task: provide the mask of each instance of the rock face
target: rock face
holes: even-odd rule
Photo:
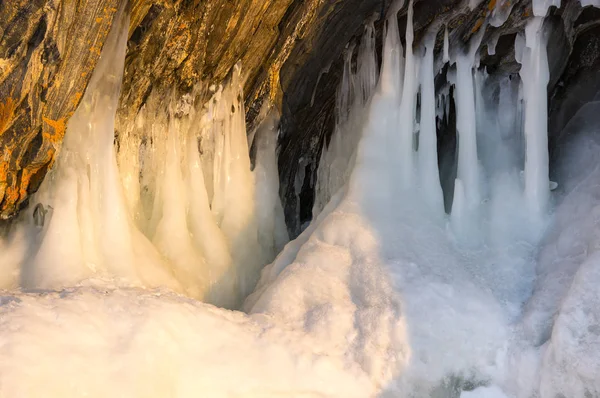
[[[200,81],[206,86],[225,80],[235,64],[240,61],[243,67],[248,124],[252,129],[260,120],[260,110],[265,100],[273,102],[282,114],[279,164],[282,196],[289,230],[293,237],[299,233],[303,222],[310,220],[315,174],[321,150],[333,128],[336,87],[341,76],[342,54],[347,43],[360,37],[365,19],[374,16],[379,37],[383,29],[383,17],[393,1],[385,0],[130,0],[0,0],[0,217],[6,219],[16,214],[39,185],[59,150],[67,121],[77,107],[98,59],[102,46],[116,14],[124,6],[131,14],[128,51],[117,129],[130,122],[154,89],[168,97],[173,89],[178,93],[188,92]],[[509,73],[519,70],[513,55],[514,37],[522,28],[531,11],[530,1],[485,0],[472,10],[461,0],[415,0],[415,44],[431,26],[448,26],[453,44],[466,43],[473,34],[486,28],[482,49],[482,63],[492,73]],[[583,96],[592,97],[596,93],[586,79],[594,77],[594,84],[600,89],[600,82],[593,72],[598,70],[599,11],[589,8],[582,10],[578,1],[564,0],[562,9],[553,11],[551,51],[557,51],[559,62],[551,66],[550,103],[555,130],[582,104],[577,101]],[[497,29],[486,24],[496,10],[511,11],[506,23]],[[487,56],[486,41],[499,37],[495,55]],[[406,5],[399,14],[401,31],[406,23]],[[442,37],[439,33],[437,47],[441,51]]]
[[[41,0],[11,0],[0,1],[0,217],[7,218],[14,215],[30,194],[36,191],[53,161],[62,141],[68,120],[77,107],[90,78],[117,9],[117,0],[85,0],[79,1]]]

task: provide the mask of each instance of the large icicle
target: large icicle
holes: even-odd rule
[[[358,52],[357,65],[357,80],[356,84],[357,92],[355,95],[355,100],[360,102],[363,107],[371,97],[377,85],[379,75],[379,71],[377,63],[376,48],[376,35],[374,21],[369,21],[365,26],[365,31],[360,44]]]
[[[473,79],[473,59],[467,55],[459,55],[456,60],[456,83],[455,87],[456,109],[456,126],[458,141],[457,177],[454,187],[454,193],[451,214],[451,226],[459,241],[465,244],[477,244],[480,240],[479,225],[479,206],[481,201],[479,164],[477,150],[476,123],[476,116]]]
[[[268,262],[272,261],[289,240],[284,218],[283,208],[279,199],[279,179],[277,169],[277,154],[276,147],[278,131],[277,118],[272,111],[258,131],[256,139],[256,160],[254,174],[256,181],[257,205],[258,238]]]
[[[479,165],[477,153],[476,118],[473,79],[473,61],[468,55],[459,55],[456,61],[456,84],[455,88],[456,98],[457,118],[457,131],[459,142],[458,169],[458,178],[464,182],[465,198],[469,207],[477,206],[480,202],[481,198],[479,187]]]
[[[524,113],[524,130],[526,142],[526,153],[524,174],[525,180],[525,195],[531,215],[539,219],[546,210],[549,197],[549,164],[547,118],[547,86],[549,79],[549,72],[546,45],[546,40],[543,28],[543,17],[536,17],[527,23],[525,31],[525,45],[522,56],[520,74],[523,86],[523,92],[525,108]]]
[[[114,147],[114,125],[126,51],[128,16],[121,10],[105,44],[100,59],[81,104],[69,122],[63,149],[54,171],[44,182],[34,200],[51,210],[44,229],[39,237],[39,248],[33,258],[23,265],[22,282],[25,287],[50,288],[73,284],[92,277],[116,277],[126,283],[154,286],[162,285],[178,289],[178,285],[151,245],[133,225],[119,174]]]
[[[441,189],[438,166],[437,138],[436,131],[436,106],[434,80],[435,76],[434,69],[434,45],[435,36],[431,35],[426,40],[424,57],[421,63],[421,107],[419,141],[418,150],[418,163],[419,179],[423,199],[427,202],[432,212],[441,215],[444,209],[442,189]]]
[[[444,31],[443,52],[443,63],[447,63],[450,61],[449,48],[449,39],[448,28],[446,24]]]
[[[355,72],[352,67],[353,47],[346,48],[342,80],[337,92],[335,113],[336,117],[336,124],[328,145],[322,149],[317,175],[317,180],[315,190],[315,201],[313,207],[313,219],[317,216],[324,208],[332,197],[347,183],[354,164],[358,142],[361,136],[365,107],[375,91],[378,81],[377,63],[374,26],[371,20],[365,27],[365,31],[358,50],[357,67]],[[399,84],[398,69],[389,70],[394,76],[392,85]],[[299,193],[303,179],[303,174],[297,181]],[[399,64],[397,48],[394,54]]]
[[[173,267],[174,273],[184,288],[187,295],[198,298],[202,298],[209,285],[209,279],[205,271],[207,267],[204,257],[195,245],[189,233],[186,214],[186,189],[180,164],[181,155],[179,134],[180,128],[180,122],[171,114],[166,133],[167,137],[166,144],[166,156],[164,166],[164,172],[160,181],[162,216],[157,225],[153,241],[156,246]]]
[[[412,49],[414,36],[413,29],[413,0],[410,0],[408,8],[406,34],[406,55],[404,71],[404,77],[400,107],[398,114],[399,138],[399,143],[398,154],[400,179],[399,184],[403,190],[407,190],[411,188],[414,182],[414,173],[415,169],[414,156],[414,130],[417,84],[417,74],[416,60]]]
[[[402,81],[404,73],[404,63],[403,50],[400,38],[397,17],[397,9],[388,18],[386,24],[385,38],[383,48],[383,58],[379,85],[381,93],[387,96],[393,97],[400,101],[400,94],[402,91]]]
[[[25,220],[13,234],[16,240],[31,234],[29,250],[6,250],[14,264],[3,268],[20,270],[20,283],[8,279],[4,286],[20,285],[29,288],[53,289],[105,278],[117,285],[165,287],[226,308],[237,308],[254,287],[263,265],[271,261],[287,240],[279,198],[274,135],[259,146],[257,163],[263,172],[257,182],[251,171],[239,66],[234,71],[230,83],[216,92],[206,108],[194,101],[202,97],[200,87],[190,94],[180,96],[174,93],[167,101],[158,93],[151,93],[133,123],[120,123],[124,127],[117,138],[118,160],[115,151],[115,120],[126,50],[128,17],[121,11],[103,49],[102,55],[80,106],[69,122],[62,151],[56,165],[33,199],[37,204],[24,216]]]

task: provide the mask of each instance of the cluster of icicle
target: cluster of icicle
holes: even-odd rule
[[[128,16],[124,15],[112,31],[82,102],[69,123],[63,148],[55,167],[33,199],[34,206],[18,229],[26,247],[22,260],[14,258],[2,260],[19,263],[14,273],[18,280],[12,282],[27,288],[53,289],[77,284],[90,279],[111,279],[121,283],[153,287],[167,287],[193,297],[227,308],[236,308],[253,289],[265,264],[271,261],[288,240],[278,190],[276,155],[277,124],[272,116],[256,135],[257,155],[255,169],[252,173],[246,131],[240,68],[236,67],[228,84],[218,88],[206,107],[195,102],[196,94],[168,100],[168,110],[159,94],[152,94],[134,122],[122,123],[128,128],[118,135],[118,154],[115,148],[115,119],[122,77],[127,38]]]
[[[356,61],[357,69],[353,68],[354,45],[349,45],[344,52],[344,58],[343,77],[337,92],[335,112],[336,124],[326,149],[323,145],[319,164],[328,166],[318,168],[315,189],[315,202],[313,208],[313,219],[318,216],[330,200],[348,180],[353,167],[361,131],[363,127],[362,122],[365,116],[366,106],[376,88],[379,76],[379,70],[377,62],[374,21],[370,20],[366,25]]]
[[[452,198],[449,227],[460,242],[476,245],[487,232],[497,234],[507,212],[516,212],[529,219],[532,230],[522,232],[533,239],[539,234],[547,209],[551,184],[548,171],[546,88],[549,76],[543,16],[536,16],[529,21],[524,35],[518,34],[515,45],[517,61],[522,65],[519,75],[491,77],[479,65],[478,52],[485,26],[472,39],[467,52],[450,50],[447,29],[444,33],[443,53],[437,61],[434,57],[435,38],[440,26],[435,24],[426,35],[421,46],[413,51],[413,10],[411,1],[408,9],[405,50],[400,39],[397,14],[402,2],[392,9],[386,24],[379,91],[389,104],[395,120],[389,133],[387,149],[397,174],[392,183],[405,201],[418,196],[435,219],[444,216],[444,196]],[[377,86],[376,58],[372,24],[367,24],[358,55],[356,71],[352,67],[352,49],[348,50],[342,82],[338,91],[336,128],[327,147],[323,149],[316,186],[316,198],[313,214],[318,215],[331,197],[348,181],[356,155],[356,146],[362,130],[361,115]],[[436,124],[448,117],[451,92],[456,106],[458,153],[455,163],[456,175],[450,173],[451,181],[441,181],[439,172]],[[497,8],[486,23],[504,23],[506,10]],[[446,82],[436,91],[434,80],[447,64]],[[444,195],[442,187],[451,191]],[[449,170],[442,170],[443,177]]]

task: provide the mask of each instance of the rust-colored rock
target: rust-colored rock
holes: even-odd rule
[[[15,214],[28,195],[36,190],[54,160],[56,152],[60,147],[68,119],[75,110],[86,87],[117,9],[118,0],[90,0],[72,1],[50,0],[11,0],[0,2],[0,217],[5,219]]]

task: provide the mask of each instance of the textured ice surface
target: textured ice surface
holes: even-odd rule
[[[134,122],[121,132],[116,146],[114,127],[126,49],[128,18],[122,12],[105,45],[100,61],[80,106],[69,122],[63,149],[55,167],[32,200],[33,205],[2,241],[3,288],[20,286],[31,289],[54,289],[74,285],[91,278],[111,279],[126,286],[167,287],[195,298],[228,308],[239,308],[258,280],[262,266],[271,261],[288,240],[278,194],[279,188],[276,158],[277,123],[271,119],[261,129],[257,138],[256,170],[251,172],[241,88],[240,68],[236,66],[229,84],[219,88],[205,108],[194,103],[196,92],[180,98],[165,99],[152,93]]]
[[[0,296],[0,396],[253,397],[456,397],[519,398],[594,397],[600,395],[600,255],[600,157],[598,103],[587,104],[566,128],[572,138],[559,157],[555,206],[551,208],[545,136],[545,81],[547,69],[540,19],[534,19],[516,45],[522,75],[494,79],[478,68],[474,54],[453,54],[450,76],[459,116],[459,172],[450,216],[443,212],[435,139],[435,116],[449,113],[449,89],[437,100],[433,92],[434,58],[430,41],[403,56],[396,16],[392,12],[384,40],[381,75],[377,76],[373,26],[367,25],[355,69],[350,48],[338,97],[336,130],[321,161],[315,219],[297,239],[287,244],[272,263],[263,268],[255,290],[244,302],[245,313],[221,309],[172,291],[233,308],[253,288],[260,270],[286,241],[278,198],[275,153],[276,125],[271,117],[255,136],[257,160],[251,173],[238,68],[229,85],[219,88],[205,109],[194,104],[195,94],[168,101],[168,111],[154,105],[163,99],[154,96],[119,139],[119,151],[115,154],[113,125],[124,54],[127,21],[111,34],[89,89],[70,125],[62,154],[36,199],[40,201],[0,241],[0,277],[5,289]],[[406,36],[411,40],[411,2]]]

